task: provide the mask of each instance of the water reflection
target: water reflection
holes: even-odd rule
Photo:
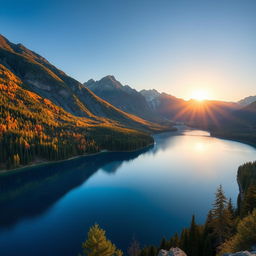
[[[152,150],[153,145],[142,150],[131,152],[103,153],[96,155],[74,159],[57,163],[48,164],[19,171],[13,174],[5,175],[0,175],[0,207],[1,211],[0,216],[0,227],[9,227],[24,218],[33,217],[43,213],[45,211],[72,189],[82,184],[96,172],[101,168],[108,173],[115,173],[120,166],[124,163],[135,159],[140,155]]]
[[[81,243],[85,238],[88,228],[97,221],[106,230],[109,238],[115,242],[117,246],[125,250],[134,236],[139,240],[142,245],[158,243],[162,236],[170,237],[174,232],[178,232],[185,226],[189,225],[191,215],[195,214],[198,222],[203,223],[206,215],[212,204],[216,187],[222,183],[227,196],[232,198],[235,203],[238,190],[236,179],[237,167],[244,162],[255,160],[256,153],[255,149],[245,144],[213,138],[207,132],[183,129],[173,133],[164,133],[155,136],[155,146],[137,152],[127,153],[106,153],[59,163],[30,168],[14,175],[0,176],[0,255],[16,256],[18,250],[21,255],[31,256],[60,255],[64,256],[77,255],[81,248]]]

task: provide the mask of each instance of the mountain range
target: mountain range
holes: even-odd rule
[[[98,81],[91,79],[83,84],[100,97],[104,99],[120,109],[138,116],[149,121],[157,122],[162,124],[170,121],[183,123],[196,128],[206,129],[216,136],[231,138],[235,138],[247,142],[255,143],[256,125],[256,99],[252,96],[241,100],[237,102],[230,102],[211,100],[207,100],[200,102],[192,99],[187,101],[165,93],[161,93],[154,89],[138,91],[127,85],[123,85],[110,74]]]
[[[172,122],[181,122],[196,127],[207,129],[217,136],[226,136],[231,134],[235,137],[242,134],[243,138],[255,138],[256,122],[256,103],[251,96],[237,103],[207,100],[202,103],[194,100],[187,101],[165,93],[159,93],[156,89],[138,91],[127,85],[123,85],[111,75],[105,77],[98,81],[91,79],[83,84],[69,76],[38,54],[28,49],[23,44],[14,44],[4,37],[0,35],[0,132],[0,146],[6,150],[0,153],[0,169],[19,167],[37,161],[58,160],[87,153],[97,152],[103,149],[116,150],[134,150],[153,143],[150,133],[174,130]]]
[[[241,117],[241,113],[244,111],[250,115],[253,111],[251,106],[250,108],[251,101],[253,97],[250,97],[250,100],[242,100],[238,102],[231,102],[206,100],[202,103],[192,99],[187,101],[165,93],[161,93],[154,89],[138,91],[127,85],[123,85],[111,75],[109,75],[98,81],[91,79],[83,84],[100,97],[122,110],[133,114],[150,121],[159,122],[170,121],[170,120],[188,123],[192,125],[196,125],[205,126],[205,128],[220,125],[225,120],[233,121]]]

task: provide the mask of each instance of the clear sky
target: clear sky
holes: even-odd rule
[[[154,88],[186,99],[190,98],[194,91],[199,89],[207,91],[209,98],[234,101],[249,95],[256,95],[256,0],[250,0],[152,0],[61,0],[0,0],[0,32],[10,40],[16,43],[20,42],[45,57],[55,65],[73,77],[82,82],[86,81],[91,78],[98,79],[109,74],[113,75],[124,84],[128,84],[138,90]]]

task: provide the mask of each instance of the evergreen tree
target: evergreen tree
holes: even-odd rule
[[[158,249],[162,249],[167,250],[170,245],[169,244],[169,243],[165,237],[163,237],[160,244],[160,248]]]
[[[105,232],[104,230],[100,228],[98,224],[96,224],[90,228],[87,239],[82,245],[83,250],[83,254],[87,256],[122,256],[123,253],[119,250],[116,247],[111,241],[106,238]]]
[[[221,251],[219,255],[221,255],[228,252],[230,253],[247,250],[250,250],[251,247],[256,244],[256,208],[251,214],[241,220],[238,225],[237,229],[237,233],[223,244],[221,247]]]
[[[188,248],[188,254],[191,256],[198,256],[199,250],[199,233],[198,226],[197,226],[195,221],[195,217],[193,214],[189,231]]]
[[[214,256],[215,254],[215,250],[214,246],[215,242],[214,243],[213,226],[213,218],[212,211],[210,210],[207,216],[207,218],[204,226],[202,238],[202,255],[205,256]]]
[[[188,253],[189,249],[189,233],[188,229],[183,229],[181,235],[179,243],[179,247],[185,252]]]
[[[148,256],[148,248],[146,247],[142,249],[139,255],[140,256]]]
[[[221,185],[220,185],[218,189],[217,188],[216,197],[213,206],[212,215],[213,219],[212,224],[213,222],[213,231],[216,238],[216,242],[218,246],[219,245],[225,241],[225,239],[229,237],[230,233],[230,225],[231,219],[230,221],[230,216],[227,211],[227,199],[225,195]]]
[[[177,232],[176,232],[173,237],[172,240],[172,247],[178,247],[179,243],[179,237]]]
[[[227,206],[229,214],[231,214],[231,216],[234,220],[235,216],[235,210],[232,203],[232,199],[230,198],[228,202],[228,206]]]
[[[250,185],[247,190],[244,196],[244,198],[242,202],[242,206],[241,213],[242,217],[246,216],[252,212],[255,207],[256,209],[256,185]]]
[[[140,251],[140,247],[139,242],[134,239],[133,240],[129,248],[128,249],[128,255],[131,256],[137,256],[139,255],[141,250]]]
[[[149,250],[148,256],[156,256],[157,254],[157,248],[155,246],[151,246],[150,245]]]
[[[231,237],[235,232],[236,230],[236,220],[235,211],[232,203],[232,199],[230,198],[228,202],[226,211],[228,226],[229,226],[228,231],[227,238]]]

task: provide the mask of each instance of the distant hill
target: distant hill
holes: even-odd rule
[[[240,121],[241,125],[246,127],[246,126],[250,128],[255,128],[256,130],[256,101],[252,103],[241,109],[234,112],[234,116]]]
[[[230,139],[232,139],[256,145],[256,102],[254,102],[241,109],[236,110],[232,112],[232,118],[224,119],[223,120],[223,121],[219,127],[215,127],[211,130],[211,134],[215,136]]]
[[[244,107],[251,104],[252,103],[256,101],[256,94],[255,96],[251,96],[245,97],[245,98],[240,100],[239,102],[238,100],[238,104]]]

